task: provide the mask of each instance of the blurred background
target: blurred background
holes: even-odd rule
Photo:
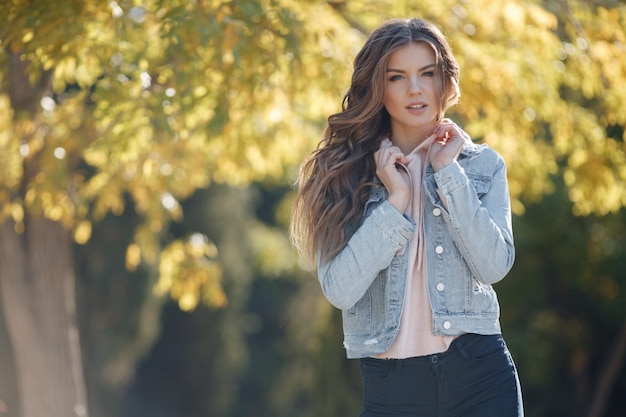
[[[622,0],[441,0],[437,1],[147,0],[1,0],[0,17],[0,417],[257,417],[318,417],[359,415],[361,392],[358,362],[345,360],[339,313],[324,300],[314,275],[302,270],[286,233],[299,162],[319,141],[328,115],[338,111],[350,79],[353,58],[371,30],[390,17],[422,17],[438,25],[447,36],[461,67],[461,101],[450,114],[476,141],[490,143],[507,161],[513,204],[517,259],[511,274],[496,286],[502,307],[502,329],[519,369],[528,417],[626,417],[626,146],[626,3]]]

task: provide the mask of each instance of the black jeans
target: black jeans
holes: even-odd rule
[[[449,349],[444,353],[413,358],[394,360],[385,360],[370,358],[361,359],[361,369],[364,390],[363,411],[359,417],[523,417],[523,408],[519,381],[516,369],[502,336],[498,335],[487,336],[472,334],[465,334],[453,341]]]

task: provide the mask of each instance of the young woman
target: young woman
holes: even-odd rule
[[[299,189],[293,212],[291,235],[302,256],[315,264],[324,296],[343,313],[344,343],[348,358],[360,358],[364,392],[362,417],[518,417],[523,415],[521,392],[516,370],[500,331],[498,301],[492,285],[502,279],[513,265],[514,253],[509,195],[504,160],[486,145],[476,145],[460,127],[444,117],[445,111],[459,100],[459,67],[443,35],[436,27],[420,19],[388,21],[372,33],[356,57],[351,85],[343,101],[342,112],[330,116],[324,136],[317,149],[303,163],[298,181]]]

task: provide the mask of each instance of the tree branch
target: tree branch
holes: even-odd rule
[[[8,89],[9,97],[13,108],[17,111],[23,110],[34,113],[37,105],[42,96],[49,87],[54,72],[53,68],[41,71],[39,78],[34,85],[30,83],[28,72],[28,66],[29,62],[24,60],[20,52],[13,52],[10,47],[5,48],[8,59],[8,72],[9,76]]]
[[[350,26],[358,31],[365,36],[369,36],[370,31],[356,20],[349,16],[345,8],[346,4],[346,1],[336,0],[328,0],[327,4],[343,18]]]

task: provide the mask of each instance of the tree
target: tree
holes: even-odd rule
[[[307,58],[298,53],[298,22],[293,11],[260,3],[172,2],[150,1],[139,7],[130,2],[89,3],[74,1],[59,3],[17,1],[2,3],[2,85],[0,127],[3,151],[0,196],[2,227],[0,243],[0,279],[3,311],[13,348],[23,417],[82,415],[88,414],[75,313],[72,239],[83,244],[91,237],[92,225],[109,213],[120,215],[130,205],[142,218],[126,251],[126,265],[131,270],[143,263],[158,263],[160,275],[157,290],[171,293],[187,310],[200,301],[219,306],[225,303],[214,244],[199,235],[168,242],[162,234],[168,222],[181,216],[179,201],[214,180],[241,184],[255,177],[281,175],[285,166],[295,161],[304,145],[289,139],[313,128],[308,119],[319,110],[310,111],[304,102],[324,102],[318,87],[287,76],[302,67],[313,77],[320,69],[302,65]]]
[[[622,289],[626,283],[623,271],[626,258],[623,245],[617,243],[624,240],[625,210],[615,215],[574,217],[564,184],[557,182],[555,192],[538,203],[529,205],[524,216],[515,218],[517,258],[512,272],[498,287],[498,294],[503,306],[502,324],[522,377],[527,414],[531,416],[564,416],[581,417],[622,415],[625,409],[622,399],[624,388],[624,317],[623,312],[626,307],[626,295]]]
[[[507,158],[515,211],[522,215],[526,203],[537,201],[554,190],[553,178],[562,176],[577,215],[617,213],[625,204],[624,93],[623,49],[626,14],[622,3],[490,1],[486,0],[429,2],[317,1],[293,3],[267,0],[218,2],[170,0],[91,2],[71,0],[56,5],[42,0],[2,2],[0,32],[4,52],[0,57],[0,166],[0,284],[1,302],[14,353],[23,417],[84,415],[88,412],[75,315],[73,241],[84,245],[92,236],[93,224],[133,209],[141,219],[124,254],[128,270],[151,264],[159,270],[158,292],[172,294],[186,310],[202,302],[218,306],[225,303],[217,246],[200,234],[172,238],[166,233],[169,222],[182,219],[181,201],[215,181],[241,185],[260,178],[294,178],[292,169],[319,137],[326,115],[338,110],[340,97],[349,81],[350,61],[362,43],[364,34],[380,22],[380,17],[419,15],[437,23],[449,37],[462,68],[462,101],[454,113],[473,137],[485,139]]]
[[[624,392],[623,352],[624,270],[623,261],[624,209],[609,214],[601,207],[596,215],[584,215],[572,202],[570,189],[563,178],[570,164],[563,149],[552,149],[552,135],[546,126],[546,136],[537,135],[533,140],[545,142],[541,149],[554,163],[543,187],[520,194],[516,190],[518,214],[514,220],[518,257],[514,270],[497,288],[503,307],[503,328],[521,372],[528,416],[621,416],[624,411],[620,395]],[[309,276],[289,278],[275,272],[271,282],[257,276],[248,309],[241,315],[261,317],[264,329],[251,337],[246,346],[252,356],[236,390],[249,401],[231,406],[227,415],[321,416],[358,414],[360,393],[354,362],[344,361],[338,312],[321,299],[317,283]],[[545,60],[538,65],[554,65],[553,77],[569,72],[578,73],[567,82],[596,84],[600,75],[582,74],[584,60],[563,54],[567,50],[573,52],[566,29],[572,24],[571,16],[564,12],[563,3],[557,3],[557,8],[541,12],[555,25],[549,40],[556,49],[558,61]],[[368,13],[377,5],[360,2],[334,2],[333,6],[357,31],[365,33],[379,22],[379,18],[368,19]],[[559,95],[576,118],[585,113],[605,114],[601,100],[580,101],[580,96],[560,85]],[[487,98],[481,97],[480,89],[486,86],[463,84],[464,100],[457,112],[471,100],[486,101],[499,99],[497,90]],[[525,173],[533,182],[531,171],[521,157],[507,153],[512,178]],[[607,13],[619,22],[620,14],[608,9],[586,9],[584,4],[571,3],[570,8],[590,19],[593,13]],[[507,101],[526,88],[526,81],[515,87],[516,77],[503,82],[512,97],[503,98],[501,111],[507,112]],[[276,300],[281,287],[298,281],[298,291],[281,302]],[[534,110],[519,114],[506,114],[507,120],[525,127]],[[607,136],[620,143],[624,127],[613,126],[606,129]],[[605,162],[599,169],[605,172],[620,171],[621,164]],[[467,14],[485,12],[480,4],[465,4]],[[485,127],[499,123],[492,108],[493,119],[483,120]],[[471,67],[462,66],[462,78],[466,83]],[[621,36],[613,21],[609,21],[612,36]],[[577,22],[590,30],[594,22],[582,20]],[[539,56],[548,55],[550,48],[537,48]],[[529,100],[525,104],[542,105],[538,94],[537,99]],[[508,57],[507,48],[491,48]],[[155,355],[152,362],[154,369],[162,356]],[[417,4],[415,10],[430,10],[428,6]],[[464,52],[456,47],[457,56],[463,60]],[[179,317],[180,322],[170,325],[174,329],[186,320]],[[194,415],[216,415],[206,410]],[[555,125],[572,123],[569,117]],[[477,97],[466,92],[472,87]],[[489,73],[490,60],[483,71]],[[527,162],[541,165],[543,160]],[[500,152],[512,152],[507,146]],[[212,404],[210,394],[205,404]],[[463,9],[454,12],[463,16]]]

